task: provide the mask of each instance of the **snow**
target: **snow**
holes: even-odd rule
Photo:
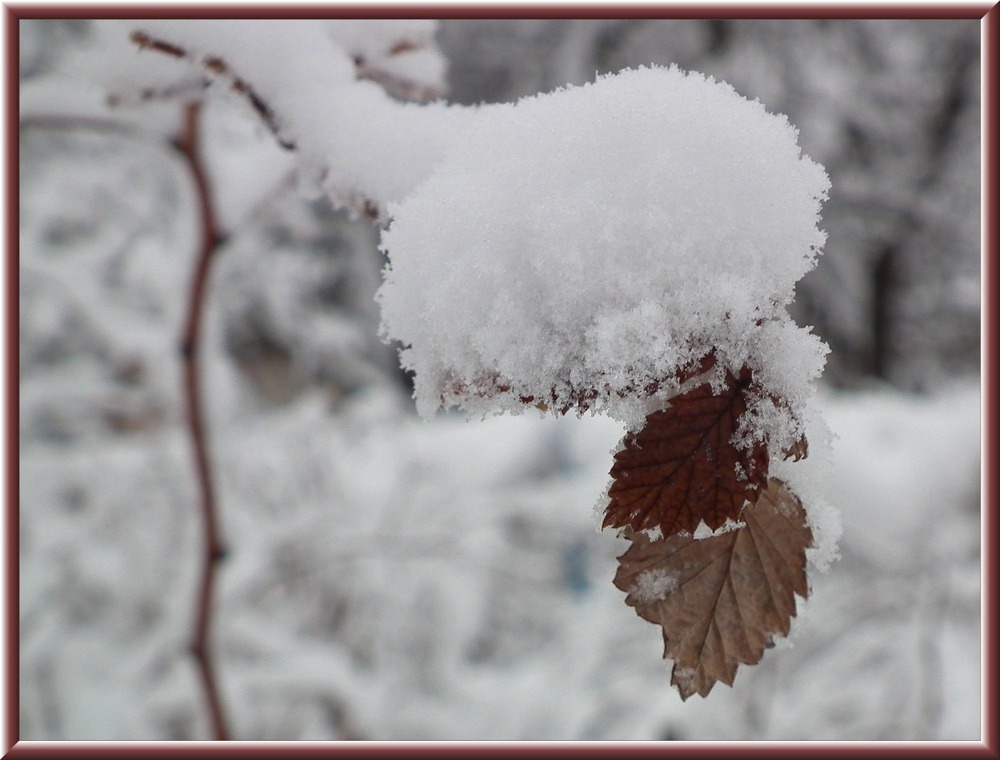
[[[458,405],[473,413],[519,410],[536,401],[566,402],[582,391],[598,393],[592,407],[636,427],[651,408],[636,390],[660,382],[660,402],[678,387],[670,378],[714,349],[722,367],[737,371],[746,362],[757,370],[760,384],[798,406],[808,397],[822,366],[825,348],[815,336],[791,323],[785,312],[797,280],[811,268],[824,239],[816,219],[829,183],[824,170],[798,151],[795,128],[722,83],[674,68],[644,68],[599,78],[597,82],[493,107],[461,133],[433,175],[402,201],[388,206],[393,222],[382,238],[389,262],[380,296],[385,336],[403,343],[402,362],[416,373],[417,410],[427,418],[442,406]]]
[[[663,599],[677,587],[677,578],[663,569],[652,569],[640,573],[636,579],[636,586],[630,593],[640,602],[646,602]]]
[[[783,308],[822,240],[814,221],[825,181],[819,168],[798,154],[791,126],[717,83],[657,68],[604,79],[588,88],[605,107],[585,112],[581,87],[491,110],[404,106],[350,74],[350,51],[385,49],[373,26],[333,34],[327,25],[236,25],[210,34],[193,22],[148,23],[198,52],[223,54],[289,115],[281,129],[304,146],[300,158],[284,156],[248,105],[219,81],[206,110],[206,150],[234,239],[219,262],[208,307],[204,374],[223,531],[231,552],[220,574],[213,632],[223,693],[239,739],[621,740],[978,739],[980,735],[980,388],[973,382],[920,398],[889,392],[810,395],[824,352],[817,339],[785,318]],[[23,130],[21,171],[20,716],[23,739],[203,739],[208,732],[188,644],[201,547],[188,442],[179,415],[177,340],[195,235],[186,175],[167,148],[145,138]],[[810,551],[812,593],[793,625],[789,647],[740,672],[734,686],[682,704],[671,686],[659,631],[637,617],[610,582],[625,541],[595,532],[589,506],[605,486],[612,450],[632,412],[611,397],[600,408],[615,417],[496,416],[475,424],[441,413],[429,424],[413,419],[400,396],[374,381],[335,405],[317,390],[273,409],[254,400],[222,340],[235,292],[253,280],[278,327],[303,343],[297,360],[357,365],[363,320],[308,310],[309,283],[322,276],[292,244],[265,263],[257,250],[274,243],[262,205],[274,210],[296,161],[300,182],[336,196],[367,193],[400,211],[385,238],[394,267],[432,266],[426,314],[409,291],[419,317],[443,332],[449,314],[469,376],[502,365],[538,384],[578,350],[582,369],[568,381],[614,383],[669,369],[718,341],[724,365],[749,361],[764,385],[794,402],[794,416],[760,404],[757,413],[776,441],[806,431],[811,457],[771,465],[806,504],[818,547]],[[204,70],[113,38],[127,62],[108,54],[124,105],[108,112],[93,89],[65,99],[67,109],[89,119],[107,114],[158,135],[176,124],[176,102],[131,110],[137,86],[196,81]],[[709,149],[711,124],[686,136],[699,170],[677,175],[653,133],[686,128],[657,96],[662,81],[711,107],[743,113],[722,137],[747,143],[730,164]],[[249,51],[302,44],[286,72],[323,77],[342,103],[299,97],[272,62]],[[614,102],[657,117],[630,137],[633,143],[603,139],[615,133]],[[67,86],[38,81],[21,101],[27,111],[46,116]],[[763,190],[749,157],[773,152],[789,186]],[[582,147],[580,173],[594,169],[568,198],[554,190],[573,170],[557,153]],[[548,308],[556,355],[538,350],[529,320]],[[108,417],[123,400],[148,417],[135,430],[109,428]],[[481,257],[468,254],[456,219],[478,213]],[[633,149],[642,160],[635,176],[607,172]],[[419,230],[418,210],[435,198],[446,205],[427,209],[440,229]],[[494,401],[455,397],[473,412],[506,407]],[[517,169],[534,183],[510,192]],[[137,365],[145,380],[133,387],[123,380]],[[644,345],[638,366],[617,363]],[[453,248],[418,248],[419,235]],[[400,70],[433,76],[425,61]],[[615,247],[634,233],[647,246]],[[733,207],[705,209],[717,193]],[[733,299],[733,317],[719,316],[723,299]],[[420,408],[429,414],[441,401],[427,395]],[[771,209],[768,196],[801,202]]]
[[[247,739],[338,739],[324,706],[339,703],[366,738],[402,740],[627,740],[659,738],[669,726],[684,739],[717,740],[979,738],[978,387],[960,387],[923,401],[894,393],[819,395],[818,403],[838,438],[833,457],[840,487],[830,496],[844,517],[843,560],[826,574],[811,574],[812,595],[792,625],[791,646],[739,671],[733,688],[717,687],[709,699],[681,702],[670,685],[659,631],[637,617],[610,582],[626,542],[594,533],[586,505],[607,477],[608,451],[621,434],[620,424],[606,418],[497,417],[473,424],[447,415],[430,424],[406,417],[377,393],[331,417],[316,397],[269,415],[219,420],[214,430],[224,531],[232,552],[221,574],[215,623],[220,675],[238,736]],[[200,550],[184,431],[176,427],[132,441],[97,440],[71,449],[62,444],[22,443],[22,706],[25,738],[203,738],[195,674],[184,654]],[[570,547],[583,543],[589,585],[582,594],[568,584],[564,562]],[[947,451],[945,481],[929,465],[939,448]],[[936,690],[941,690],[940,707],[925,713]]]
[[[840,503],[830,497],[831,484],[838,475],[835,457],[839,444],[826,419],[826,405],[813,398],[807,406],[801,420],[802,431],[809,443],[809,456],[799,461],[772,456],[770,463],[771,475],[784,481],[803,504],[813,537],[812,547],[806,550],[809,567],[816,572],[825,572],[839,556],[839,542],[843,533]]]
[[[871,408],[859,407],[848,398],[833,395],[825,406],[831,427],[861,432],[872,444],[870,448],[856,448],[843,441],[836,442],[831,460],[832,475],[827,488],[827,498],[836,501],[844,515],[844,541],[849,541],[855,551],[889,564],[905,564],[912,547],[926,541],[921,550],[943,559],[952,553],[969,552],[979,537],[950,526],[928,534],[922,526],[938,523],[937,505],[956,504],[967,510],[975,510],[979,503],[961,490],[963,485],[979,478],[980,462],[961,456],[954,448],[954,436],[976,441],[981,436],[981,398],[977,388],[967,388],[948,405],[934,399],[886,394],[874,395]],[[914,477],[914,469],[927,474],[923,477]],[[954,431],[952,436],[940,434],[943,430]]]
[[[738,529],[745,527],[746,523],[741,521],[735,521],[731,519],[727,519],[725,523],[715,530],[710,529],[703,521],[699,522],[692,536],[695,540],[699,540],[716,536],[720,536]]]
[[[443,54],[437,49],[434,39],[439,25],[437,21],[425,19],[383,19],[376,22],[364,19],[341,19],[328,23],[327,33],[343,48],[356,57],[360,57],[368,64],[393,75],[418,80],[433,91],[444,92],[447,62]]]
[[[143,19],[100,22],[103,39],[113,40],[113,55],[97,46],[77,62],[78,78],[124,93],[126,105],[130,95],[151,87],[163,90],[206,77],[205,58],[220,58],[226,65],[229,75],[210,75],[216,95],[238,104],[261,129],[261,118],[243,96],[232,92],[234,77],[246,82],[277,117],[278,138],[296,145],[296,163],[305,177],[314,176],[323,191],[342,204],[362,196],[381,204],[401,199],[429,174],[454,136],[478,111],[471,107],[450,107],[441,103],[418,105],[395,101],[376,83],[356,80],[352,53],[381,47],[393,30],[416,42],[426,41],[430,30],[423,24],[409,23],[383,30],[374,22],[297,20],[238,20],[214,21]],[[403,73],[431,87],[439,86],[442,73],[432,50],[393,56],[392,73]],[[137,30],[183,49],[186,58],[178,59],[154,50],[141,50],[128,39]],[[149,68],[157,69],[157,77],[148,77]]]
[[[206,60],[222,59],[225,71],[208,76],[229,100],[251,100],[231,91],[244,82],[274,116],[250,115],[274,128],[277,140],[295,144],[300,178],[354,208],[366,197],[384,206],[392,223],[382,242],[390,261],[380,294],[384,337],[403,343],[402,364],[415,372],[417,408],[424,417],[453,404],[475,413],[521,410],[526,404],[563,406],[583,397],[591,410],[609,414],[634,429],[678,389],[677,377],[713,350],[718,362],[716,378],[750,364],[763,396],[778,395],[787,405],[768,409],[766,400],[746,420],[745,438],[767,438],[776,453],[797,438],[804,409],[824,360],[825,346],[807,330],[793,324],[785,311],[796,283],[813,265],[826,236],[817,227],[819,208],[830,184],[823,169],[800,153],[795,127],[724,83],[674,68],[640,68],[510,104],[480,108],[398,103],[374,83],[355,80],[354,57],[385,49],[391,38],[428,49],[432,26],[413,24],[375,26],[361,22],[144,20],[107,22],[100,28],[119,45],[135,30],[183,50],[183,59],[136,47],[131,57],[169,59],[171,78],[153,84],[168,89],[184,78],[207,76]],[[93,55],[99,63],[80,66],[82,77],[103,78],[123,91],[148,88],[146,64],[109,73],[108,55]],[[242,215],[259,198],[243,192]],[[265,171],[281,171],[281,161],[261,161]]]

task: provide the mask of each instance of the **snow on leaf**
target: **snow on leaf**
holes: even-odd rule
[[[628,527],[637,532],[659,527],[665,537],[683,531],[693,534],[702,520],[713,531],[738,518],[746,502],[755,500],[758,492],[766,485],[768,474],[768,456],[766,443],[757,441],[741,447],[734,439],[741,418],[747,408],[752,373],[745,366],[738,377],[729,372],[725,389],[717,393],[706,383],[671,399],[669,408],[649,414],[643,429],[625,436],[623,447],[615,455],[603,527]]]
[[[792,459],[795,461],[800,461],[808,456],[808,442],[805,436],[801,436],[796,442],[786,449],[783,453],[785,459]]]
[[[722,535],[700,540],[679,534],[660,541],[651,541],[643,534],[626,531],[633,544],[620,558],[614,584],[627,593],[626,602],[644,619],[663,627],[664,657],[675,660],[671,679],[684,700],[696,693],[705,697],[719,680],[731,686],[740,663],[755,664],[772,645],[777,634],[787,635],[796,610],[795,594],[808,597],[805,549],[812,545],[812,537],[801,502],[780,479],[771,479],[768,490],[744,513],[745,527]],[[649,594],[649,578],[669,578],[673,581],[662,594]]]
[[[663,598],[676,588],[676,578],[663,569],[655,568],[638,575],[636,585],[632,592],[640,601],[645,602]]]

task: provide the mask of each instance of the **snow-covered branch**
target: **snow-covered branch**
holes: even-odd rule
[[[826,238],[817,221],[830,184],[824,169],[800,152],[795,127],[720,81],[670,66],[631,69],[514,103],[477,108],[399,102],[399,95],[431,96],[318,21],[157,22],[130,29],[129,38],[140,52],[187,66],[179,79],[131,84],[139,93],[178,90],[192,76],[203,78],[206,97],[237,98],[333,201],[382,222],[382,248],[389,260],[379,294],[384,338],[402,343],[402,366],[414,372],[417,409],[425,418],[450,405],[478,414],[540,409],[602,413],[626,423],[626,434],[614,458],[603,523],[630,539],[651,539],[654,556],[670,549],[665,540],[701,540],[700,528],[736,532],[713,546],[750,541],[763,529],[754,516],[795,514],[796,531],[775,568],[764,573],[770,598],[783,600],[777,618],[761,606],[753,648],[715,662],[695,688],[686,673],[709,666],[697,649],[670,652],[681,695],[708,694],[716,680],[731,683],[738,663],[757,663],[774,634],[787,634],[796,596],[807,597],[806,552],[829,556],[829,529],[802,505],[814,501],[814,483],[797,469],[808,451],[809,404],[825,359],[826,345],[787,315],[797,281],[813,267]],[[689,609],[695,598],[711,606],[719,594],[702,583],[701,591],[674,599],[699,620],[719,610]],[[406,38],[382,51],[383,64],[422,47]],[[689,635],[664,625],[665,638]]]
[[[715,389],[749,367],[759,392],[738,432],[746,440],[767,440],[776,459],[802,439],[804,411],[824,362],[826,347],[807,329],[796,326],[786,312],[798,280],[813,267],[826,237],[816,224],[829,183],[824,170],[800,152],[796,128],[724,83],[673,68],[642,68],[600,78],[592,84],[482,108],[403,103],[358,75],[357,67],[381,49],[383,64],[421,46],[358,43],[355,28],[305,21],[168,21],[131,22],[130,36],[143,52],[185,63],[213,80],[207,94],[240,97],[274,136],[294,149],[301,177],[310,178],[336,202],[393,225],[381,237],[389,262],[380,296],[384,336],[403,344],[403,364],[415,372],[417,407],[424,416],[451,404],[479,413],[537,406],[605,412],[634,428],[680,390],[680,380],[711,353]]]
[[[402,199],[431,174],[455,137],[479,110],[434,103],[420,104],[401,102],[399,98],[422,101],[435,99],[442,89],[434,66],[428,66],[426,43],[405,38],[376,55],[372,43],[336,35],[321,21],[242,21],[208,22],[150,20],[116,23],[117,34],[126,34],[138,51],[185,65],[168,77],[161,71],[152,85],[148,80],[148,63],[116,72],[95,71],[95,77],[110,86],[117,103],[147,99],[141,93],[178,91],[193,74],[211,94],[236,95],[283,148],[295,151],[300,174],[335,203],[385,223],[385,205]],[[416,75],[405,72],[408,57],[416,57]]]
[[[295,143],[282,137],[274,111],[256,91],[253,86],[232,72],[224,59],[209,55],[196,60],[211,76],[227,81],[231,90],[245,98],[281,147],[287,150],[295,150]],[[176,58],[193,58],[185,49],[170,42],[154,38],[142,31],[136,31],[130,36],[131,41],[142,50],[152,50]],[[152,99],[157,93],[153,90],[143,90],[142,99]],[[176,90],[168,90],[161,93],[163,97],[176,97]],[[208,81],[204,81],[204,86],[208,87]]]

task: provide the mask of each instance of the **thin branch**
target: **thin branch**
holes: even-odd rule
[[[184,100],[188,101],[197,98],[210,86],[211,80],[205,77],[195,80],[185,81],[159,88],[147,87],[131,93],[123,92],[115,92],[108,95],[106,99],[106,105],[112,108],[131,102],[142,103],[154,101]]]
[[[359,50],[352,53],[356,76],[360,79],[371,81],[379,85],[389,94],[403,101],[425,103],[437,100],[444,94],[441,88],[418,81],[372,63]],[[426,49],[428,43],[403,37],[396,40],[384,53],[385,57],[392,58]]]
[[[200,103],[190,103],[186,107],[183,130],[177,146],[190,169],[198,204],[201,227],[201,243],[189,295],[187,319],[181,345],[185,397],[187,417],[200,493],[203,534],[203,562],[191,644],[191,651],[196,661],[207,705],[214,739],[229,739],[229,731],[220,693],[210,645],[213,594],[218,563],[226,556],[219,530],[215,492],[208,452],[199,373],[199,351],[208,280],[212,262],[223,240],[217,221],[207,177],[200,155],[198,140]]]
[[[274,109],[257,91],[252,84],[238,75],[224,59],[216,55],[204,55],[199,58],[181,46],[165,40],[154,37],[143,31],[134,31],[129,38],[142,50],[151,50],[172,58],[188,60],[198,65],[213,78],[228,82],[230,89],[246,99],[248,103],[280,146],[289,151],[297,151],[297,144],[282,135],[279,125],[279,119]],[[339,193],[335,191],[329,191],[331,202],[367,219],[386,229],[391,221],[380,204],[358,192]],[[141,100],[150,100],[174,94],[172,89],[164,91],[145,90],[138,94]],[[115,105],[121,100],[121,96],[113,96],[110,105]],[[389,87],[389,82],[382,82],[383,86]]]
[[[152,50],[174,58],[188,59],[198,64],[207,72],[213,76],[228,82],[231,89],[244,97],[260,118],[282,148],[291,151],[296,150],[296,144],[282,136],[276,114],[269,104],[259,95],[251,84],[234,73],[222,58],[210,55],[197,58],[184,48],[167,41],[153,37],[143,31],[134,31],[129,39],[142,50]]]
[[[391,95],[403,101],[423,103],[435,101],[441,97],[442,93],[441,89],[400,75],[383,68],[370,64],[362,55],[358,54],[353,57],[356,75],[360,79],[371,81],[379,85]]]

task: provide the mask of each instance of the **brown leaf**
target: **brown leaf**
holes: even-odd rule
[[[705,383],[670,400],[670,407],[650,414],[642,430],[627,435],[611,469],[612,479],[603,527],[629,527],[636,532],[659,528],[664,537],[682,531],[693,533],[702,519],[712,531],[722,527],[728,519],[737,519],[746,502],[754,501],[767,482],[769,461],[766,443],[758,441],[744,450],[732,442],[740,420],[746,410],[752,377],[749,368],[744,367],[739,376],[728,373],[726,388],[718,395]]]
[[[723,534],[699,540],[677,535],[653,542],[641,532],[629,536],[634,543],[619,559],[619,568],[613,583],[628,594],[626,601],[644,619],[663,627],[664,657],[674,660],[671,680],[685,700],[695,692],[706,697],[718,680],[732,686],[739,663],[757,664],[777,634],[786,635],[796,611],[795,593],[804,598],[809,594],[805,570],[805,550],[813,541],[800,500],[779,479],[771,479],[769,489],[744,514],[745,526]]]

